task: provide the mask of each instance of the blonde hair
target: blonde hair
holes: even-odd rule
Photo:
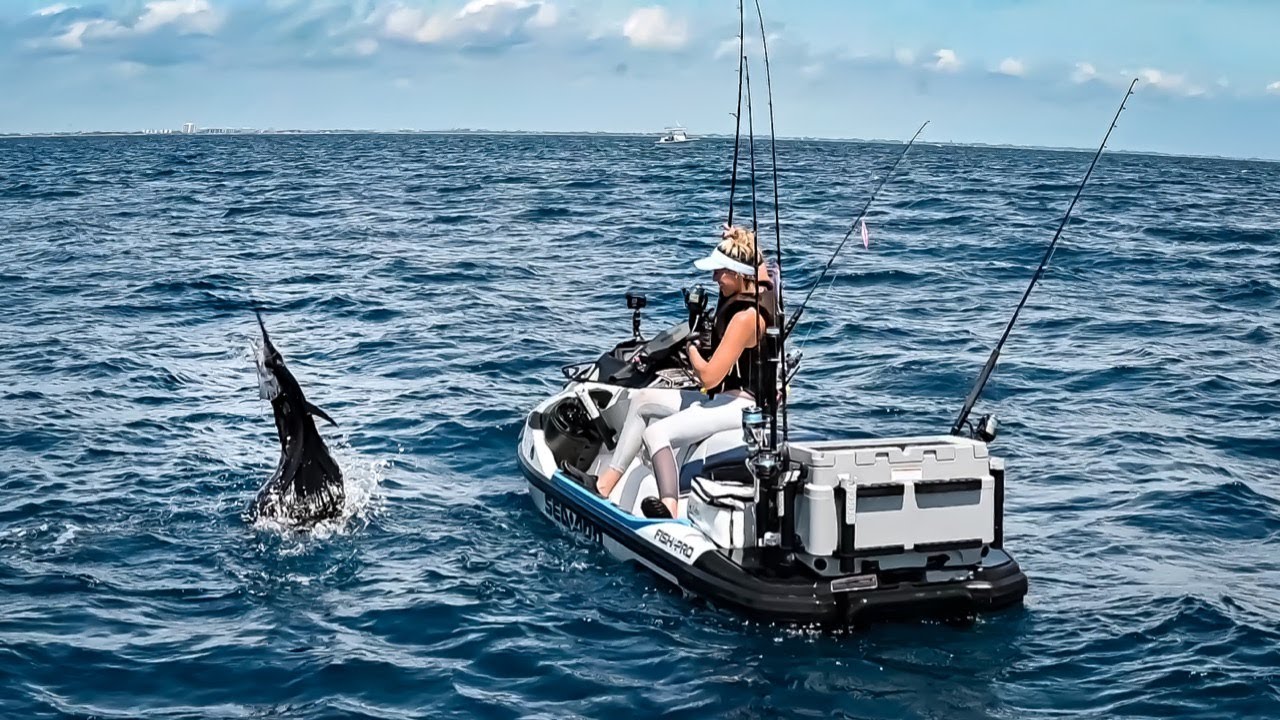
[[[755,234],[744,227],[734,226],[725,229],[722,233],[723,239],[717,247],[718,251],[733,260],[757,268],[763,261],[763,256],[757,249]],[[750,277],[754,278],[754,272]]]

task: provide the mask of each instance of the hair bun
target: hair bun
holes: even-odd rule
[[[743,227],[722,225],[722,240],[718,245],[719,251],[729,257],[739,262],[755,266],[763,261],[763,256],[756,246],[756,238],[753,232]]]

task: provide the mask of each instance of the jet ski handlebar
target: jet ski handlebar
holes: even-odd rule
[[[640,312],[647,304],[647,299],[642,295],[630,292],[626,294],[627,306],[633,313],[631,338],[618,343],[613,349],[594,362],[577,362],[562,366],[561,372],[569,382],[580,382],[591,377],[593,368],[598,370],[597,379],[602,382],[639,386],[659,371],[678,368],[687,368],[683,348],[690,342],[704,343],[710,339],[711,320],[708,310],[710,296],[700,285],[681,290],[688,318],[671,326],[646,340],[639,333]]]

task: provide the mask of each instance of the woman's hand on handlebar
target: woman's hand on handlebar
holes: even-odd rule
[[[703,357],[697,345],[697,338],[693,338],[686,346],[684,355],[688,366],[694,376],[701,382],[702,368],[706,366],[706,361]]]

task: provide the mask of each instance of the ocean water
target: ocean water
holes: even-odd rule
[[[1280,164],[1105,154],[978,407],[1004,422],[993,450],[1007,458],[1006,543],[1032,580],[1024,606],[964,624],[896,623],[843,633],[760,625],[670,591],[655,578],[561,534],[532,508],[513,454],[522,413],[558,386],[558,365],[593,356],[631,332],[624,292],[648,292],[647,330],[679,317],[679,287],[703,281],[690,263],[712,245],[726,209],[729,141],[656,148],[649,137],[358,136],[27,139],[0,141],[0,713],[15,718],[484,717],[1277,718],[1280,705]],[[1090,159],[1086,153],[924,146],[914,148],[869,215],[870,251],[853,239],[796,335],[807,339],[790,419],[799,432],[826,437],[945,432],[1025,286]],[[276,463],[275,431],[249,361],[255,303],[310,399],[342,424],[326,433],[352,488],[346,515],[309,536],[246,523],[243,512]],[[780,142],[785,287],[793,299],[809,284],[898,147],[872,144]],[[764,235],[773,236],[767,183],[758,190]]]

